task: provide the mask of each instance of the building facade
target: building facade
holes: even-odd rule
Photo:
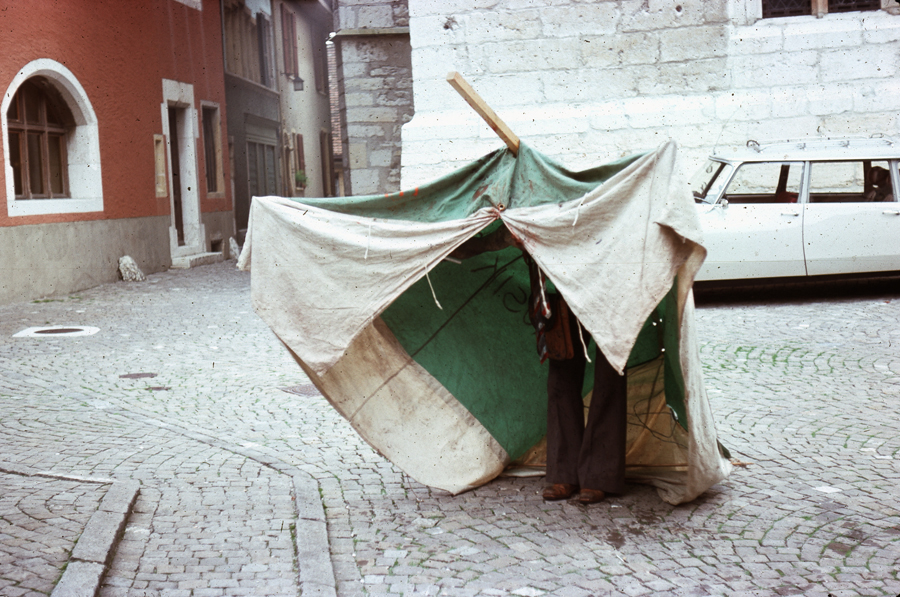
[[[233,232],[233,223],[225,114],[219,0],[160,0],[138,3],[119,3],[103,12],[86,3],[61,3],[46,1],[8,4],[0,14],[5,49],[0,60],[0,86],[3,90],[0,120],[2,131],[0,186],[6,194],[0,210],[0,303],[72,292],[116,279],[118,258],[129,254],[146,273],[218,258]]]
[[[225,82],[228,111],[229,149],[233,163],[234,213],[239,242],[243,242],[252,196],[283,195],[282,157],[281,153],[280,100],[277,84],[275,58],[273,12],[270,0],[222,0],[225,65]]]
[[[230,143],[234,167],[235,220],[239,241],[243,242],[253,196],[330,196],[335,193],[331,153],[326,41],[331,31],[331,5],[325,0],[222,0],[225,44],[225,80],[229,119]]]
[[[282,134],[283,182],[284,195],[293,196],[328,197],[336,195],[332,144],[327,42],[332,30],[332,13],[330,5],[324,1],[297,1],[275,0],[275,24],[279,33],[276,37],[276,60],[280,93]]]
[[[671,137],[681,144],[686,175],[716,147],[743,145],[749,140],[765,141],[845,136],[900,135],[896,98],[900,90],[900,7],[892,0],[600,0],[596,2],[519,0],[445,0],[408,0],[415,116],[402,130],[402,186],[406,189],[432,179],[503,144],[445,81],[448,71],[459,71],[524,142],[572,168],[586,167],[632,153],[652,149]]]

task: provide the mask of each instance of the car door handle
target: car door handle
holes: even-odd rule
[[[900,210],[886,210],[882,212],[884,213],[882,214],[889,215],[896,215],[900,216]]]
[[[791,216],[795,217],[799,216],[799,213],[789,212],[782,212],[781,215],[786,216]]]

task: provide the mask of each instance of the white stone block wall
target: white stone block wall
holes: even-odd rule
[[[750,138],[761,142],[798,138],[881,134],[900,137],[896,97],[900,96],[900,16],[882,11],[761,19],[760,0],[409,0],[415,117],[403,127],[402,187],[417,186],[504,145],[444,80],[449,71],[459,71],[524,142],[572,168],[584,168],[631,153],[650,150],[672,137],[682,146],[686,169],[697,165],[716,147],[742,145]]]

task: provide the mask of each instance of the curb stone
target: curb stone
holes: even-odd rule
[[[52,592],[50,597],[83,597],[96,595],[103,577],[106,571],[106,566],[98,563],[79,561],[70,561],[62,577]]]
[[[66,570],[51,594],[51,597],[76,597],[97,594],[101,583],[124,531],[125,525],[140,491],[140,483],[136,481],[115,481],[104,497],[97,511],[91,517],[73,550]]]
[[[295,508],[297,515],[297,525],[295,539],[298,560],[304,564],[300,567],[300,581],[304,597],[336,597],[336,583],[330,550],[320,548],[329,545],[325,513],[319,494],[318,483],[310,476],[293,475],[295,493]]]
[[[111,485],[94,513],[90,518],[74,547],[65,571],[51,593],[51,597],[81,597],[96,595],[124,530],[125,524],[139,493],[141,483],[134,481],[116,481],[109,479],[60,474],[49,471],[38,471],[12,463],[0,462],[0,472],[30,477],[42,477],[70,481]]]

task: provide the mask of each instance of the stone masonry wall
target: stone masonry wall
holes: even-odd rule
[[[750,138],[761,142],[796,138],[900,133],[895,97],[900,97],[900,17],[896,9],[761,20],[760,0],[604,0],[588,2],[572,0],[409,0],[416,115],[403,129],[403,188],[429,181],[503,144],[445,81],[448,71],[458,70],[523,141],[573,168],[582,168],[653,147],[672,137],[682,146],[686,169],[694,167],[717,146],[742,145]]]
[[[345,193],[357,195],[392,192],[400,189],[401,127],[413,117],[412,77],[406,1],[340,0],[337,4],[335,14],[336,35],[335,40],[340,108],[343,114],[342,139],[344,149]]]

